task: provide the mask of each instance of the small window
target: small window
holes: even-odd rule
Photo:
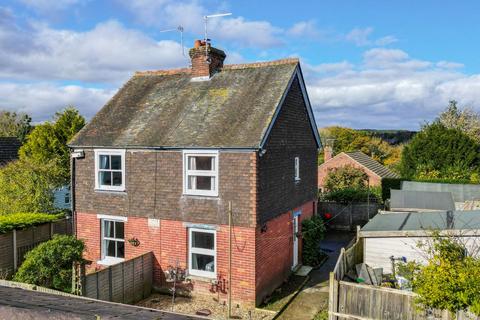
[[[295,157],[294,164],[294,168],[295,180],[296,182],[300,181],[300,162],[299,157]]]
[[[102,219],[102,260],[115,259],[123,259],[125,256],[124,223],[123,221],[118,221],[112,220]]]
[[[216,235],[214,230],[207,230],[191,228],[189,231],[189,273],[193,275],[209,277],[216,277],[216,254],[215,237]]]
[[[204,152],[198,153],[189,152],[184,154],[184,193],[192,195],[218,196],[218,152]]]
[[[105,190],[124,191],[125,189],[124,185],[125,177],[125,150],[95,150],[95,165],[96,169],[95,173],[96,181],[95,180],[96,189]]]

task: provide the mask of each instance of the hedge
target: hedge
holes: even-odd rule
[[[24,229],[28,227],[45,223],[54,221],[63,218],[65,214],[58,214],[36,213],[16,213],[10,214],[0,215],[0,233],[5,233],[12,230],[17,229]]]
[[[381,182],[382,196],[383,201],[390,199],[390,190],[392,189],[396,190],[400,190],[402,181],[406,181],[409,179],[395,178],[383,178]]]

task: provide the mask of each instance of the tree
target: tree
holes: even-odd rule
[[[439,122],[434,122],[423,127],[422,129],[403,150],[400,168],[404,177],[420,179],[438,179],[471,180],[476,173],[478,175],[480,167],[480,159],[479,155],[480,145],[474,140],[458,129],[447,128]]]
[[[380,138],[376,137],[371,133],[337,126],[320,129],[320,134],[323,145],[326,145],[328,140],[333,140],[333,151],[335,155],[342,152],[361,151],[381,163],[396,171],[399,161],[399,156],[402,146],[392,146]],[[319,163],[323,163],[323,151],[319,156]]]
[[[453,129],[457,129],[463,132],[478,143],[480,143],[480,115],[469,108],[465,108],[461,110],[457,107],[457,103],[455,100],[451,100],[448,107],[440,114],[436,121],[442,124],[447,128]]]
[[[412,282],[413,291],[419,294],[418,303],[423,306],[450,311],[452,313],[462,310],[468,310],[480,316],[480,259],[474,257],[468,254],[465,245],[459,237],[439,237],[438,234],[434,234],[432,243],[419,243],[419,247],[428,258],[428,263],[424,266],[410,262],[407,266]]]
[[[85,120],[74,107],[69,107],[62,111],[56,113],[53,122],[47,122],[37,126],[28,136],[27,142],[22,146],[19,152],[21,159],[27,159],[35,163],[40,164],[53,161],[59,165],[59,172],[65,184],[69,181],[70,169],[69,149],[67,145],[68,141],[85,125]]]
[[[329,192],[333,192],[345,189],[350,189],[361,190],[366,188],[368,183],[368,177],[366,173],[362,170],[349,165],[343,167],[335,168],[328,172],[327,176],[326,176],[324,185],[326,190]]]
[[[62,180],[58,164],[53,160],[43,163],[35,163],[31,161],[23,159],[11,163],[0,169],[0,214],[5,214],[27,212],[37,212],[46,213],[54,211],[53,189],[61,185]]]
[[[27,135],[31,129],[31,117],[24,113],[20,113],[5,111],[0,111],[0,137],[17,137],[22,144],[24,142]]]
[[[14,277],[15,281],[23,282],[51,288],[67,292],[71,292],[72,270],[73,263],[82,261],[82,255],[84,248],[84,243],[73,236],[65,235],[55,235],[52,240],[42,243],[32,250],[27,253],[25,260]]]

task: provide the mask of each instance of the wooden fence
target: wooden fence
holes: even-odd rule
[[[431,310],[418,310],[415,302],[416,294],[411,292],[343,281],[345,274],[350,270],[354,269],[356,264],[363,262],[363,242],[357,239],[356,243],[348,249],[342,249],[334,269],[330,274],[329,291],[329,320],[346,319],[368,320],[375,319],[416,320],[430,319],[445,320],[449,320],[453,319],[447,311]],[[480,319],[465,312],[458,312],[456,316],[456,320],[478,320]]]
[[[372,218],[377,214],[380,209],[384,209],[383,205],[375,202],[367,203],[352,203],[348,204],[326,201],[318,201],[318,212],[322,217],[327,213],[331,213],[332,217],[328,222],[329,228],[341,230],[355,230],[356,226],[363,226]]]
[[[106,301],[131,304],[135,303],[149,296],[152,290],[153,272],[153,254],[150,252],[143,255],[109,267],[97,272],[89,274],[83,277],[82,284],[82,294],[87,297]]]
[[[12,275],[20,266],[24,260],[25,254],[39,244],[52,238],[54,234],[72,234],[72,219],[62,219],[49,223],[47,223],[31,227],[21,230],[14,230],[0,235],[0,272],[3,277]]]

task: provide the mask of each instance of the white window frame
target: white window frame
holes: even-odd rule
[[[126,153],[125,149],[96,149],[94,153],[95,153],[95,190],[120,191],[125,191],[125,175],[126,171],[125,164],[125,157]],[[120,155],[121,159],[122,185],[118,186],[112,186],[100,185],[99,177],[100,165],[99,159],[101,155]]]
[[[219,175],[219,154],[218,150],[183,150],[183,194],[188,195],[193,195],[218,197]],[[194,170],[188,170],[188,156],[203,156],[214,157],[214,171]],[[188,176],[206,176],[214,178],[214,185],[213,183],[214,190],[194,190],[188,189]]]
[[[217,246],[217,239],[216,230],[205,229],[195,228],[189,228],[188,253],[188,270],[190,275],[203,277],[210,278],[216,278],[217,272],[217,256],[216,252]],[[192,256],[194,253],[212,256],[213,254],[214,260],[214,272],[204,271],[200,270],[192,269]],[[192,234],[194,232],[205,233],[209,233],[214,235],[214,250],[199,248],[192,248],[192,243],[193,239]]]
[[[97,217],[100,221],[100,229],[101,235],[100,239],[101,253],[101,260],[97,261],[98,264],[105,265],[113,265],[125,261],[125,258],[122,258],[106,256],[105,240],[120,241],[125,243],[125,239],[114,238],[106,237],[104,235],[104,222],[107,221],[120,222],[124,223],[124,237],[125,235],[127,217],[118,216],[102,215],[97,215]],[[126,249],[126,245],[124,245],[124,250]],[[126,255],[126,251],[124,254]]]
[[[298,156],[294,158],[294,178],[295,182],[299,182],[301,180],[300,175],[300,159]]]

